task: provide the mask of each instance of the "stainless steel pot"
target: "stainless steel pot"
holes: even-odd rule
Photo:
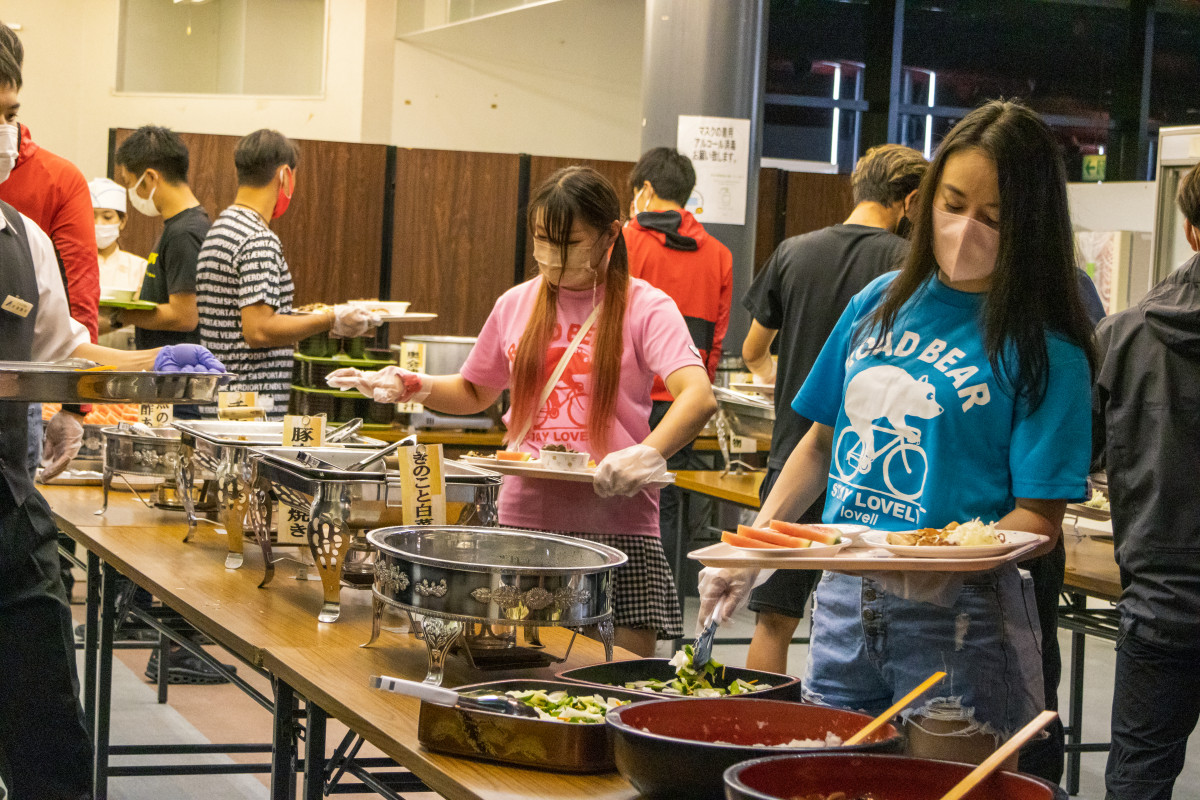
[[[619,550],[581,539],[519,529],[427,526],[382,528],[368,533],[368,542],[378,551],[372,595],[376,601],[371,643],[378,637],[383,603],[423,617],[421,628],[431,658],[426,682],[440,683],[445,654],[471,625],[485,626],[494,642],[493,626],[521,626],[528,632],[540,626],[599,626],[610,660],[612,637],[611,596],[615,569],[628,560]]]
[[[226,568],[235,569],[242,565],[244,558],[244,520],[248,499],[247,489],[251,478],[250,451],[254,447],[281,446],[283,439],[283,422],[227,421],[176,421],[173,426],[179,431],[181,445],[176,480],[181,485],[190,484],[196,469],[213,475],[220,520],[227,534]],[[384,442],[356,434],[338,446],[360,451],[384,447]],[[199,519],[185,499],[189,526],[188,539],[192,535]]]
[[[451,375],[459,372],[476,341],[476,337],[424,335],[412,335],[403,337],[405,342],[419,342],[425,346],[425,373],[432,375]]]
[[[374,577],[375,553],[363,536],[367,529],[402,522],[401,480],[398,472],[382,470],[382,461],[376,463],[374,471],[350,471],[344,468],[364,457],[364,451],[339,448],[278,448],[252,449],[249,515],[264,555],[265,573],[261,586],[267,586],[274,574],[270,533],[274,501],[283,498],[289,506],[307,509],[306,540],[322,579],[325,601],[318,618],[323,622],[335,622],[340,612],[340,581],[367,588]],[[446,486],[447,518],[455,524],[486,526],[494,525],[498,519],[497,500],[502,478],[496,473],[448,460],[443,464]],[[319,460],[316,466],[304,462],[305,454]]]

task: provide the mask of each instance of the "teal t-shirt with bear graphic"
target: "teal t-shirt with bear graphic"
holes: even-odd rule
[[[1016,497],[1075,501],[1085,498],[1091,443],[1090,370],[1082,349],[1053,334],[1047,334],[1049,375],[1045,398],[1035,411],[1014,395],[1007,381],[994,373],[984,347],[981,314],[985,295],[956,291],[934,277],[901,308],[892,331],[883,338],[854,336],[882,300],[896,272],[878,278],[852,299],[791,407],[802,416],[835,429],[828,482],[824,521],[862,523],[881,530],[907,530],[978,518],[993,523],[1014,509]]]

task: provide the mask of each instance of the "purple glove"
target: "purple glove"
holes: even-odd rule
[[[199,345],[191,344],[165,345],[156,357],[153,368],[157,372],[218,373],[226,373],[224,365],[207,349]]]

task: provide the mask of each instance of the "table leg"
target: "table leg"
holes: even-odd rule
[[[96,692],[96,714],[94,732],[95,745],[93,769],[94,800],[107,800],[108,763],[109,757],[113,644],[118,586],[118,572],[107,564],[102,565],[102,591],[99,614],[100,634],[98,656],[98,682]]]
[[[271,770],[271,800],[294,800],[296,783],[297,737],[296,715],[297,705],[294,690],[280,679],[274,678],[274,703],[273,740]]]
[[[170,642],[165,633],[160,631],[158,635],[158,658],[156,678],[157,690],[157,703],[166,704],[168,699],[170,646]]]
[[[1071,654],[1068,722],[1066,741],[1068,745],[1066,787],[1069,795],[1078,795],[1081,773],[1081,753],[1078,749],[1072,750],[1070,745],[1079,745],[1082,740],[1082,725],[1086,634],[1073,630],[1071,638]],[[1087,599],[1086,595],[1071,593],[1070,604],[1072,610],[1081,611],[1086,609]]]
[[[101,574],[99,557],[91,551],[87,551],[86,611],[85,621],[84,676],[82,689],[86,723],[89,734],[95,734],[97,650],[99,634],[99,612],[101,592]]]
[[[325,779],[327,714],[316,704],[311,701],[306,701],[306,736],[304,770],[304,800],[323,800]]]

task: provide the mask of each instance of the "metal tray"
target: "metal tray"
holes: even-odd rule
[[[81,369],[78,361],[62,363],[0,361],[0,401],[64,403],[152,403],[156,404],[209,403],[214,401],[221,385],[231,378],[231,374],[216,374],[137,372]]]
[[[676,677],[675,669],[668,659],[644,658],[621,661],[615,661],[567,670],[556,674],[559,679],[596,688],[601,692],[610,689],[632,692],[648,699],[689,699],[684,696],[625,689],[626,682],[654,679],[668,681]],[[737,679],[770,684],[771,688],[746,695],[737,695],[730,699],[749,698],[802,701],[800,679],[792,676],[738,667],[726,666],[723,673],[727,685]]]
[[[607,724],[574,724],[512,716],[493,712],[449,708],[421,702],[417,739],[421,745],[432,751],[558,772],[591,773],[614,770],[612,735]],[[517,679],[474,684],[456,688],[460,692],[503,692],[512,690],[543,689],[549,692],[562,690],[585,696],[595,694],[636,702],[655,699],[647,694],[609,687],[595,690],[573,682]]]
[[[720,410],[735,435],[751,438],[771,440],[775,418],[774,403],[768,400],[714,385],[713,390]]]
[[[172,423],[174,427],[201,440],[225,447],[282,447],[284,422],[224,421],[176,421]],[[348,441],[337,445],[339,447],[363,449],[378,449],[386,446],[386,442],[355,434]]]

